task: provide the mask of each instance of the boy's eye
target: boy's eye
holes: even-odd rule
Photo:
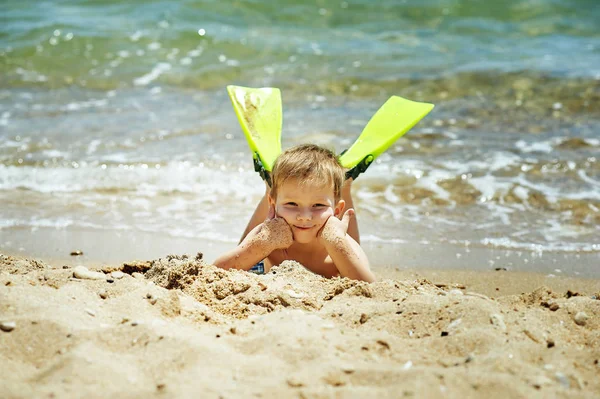
[[[325,207],[328,205],[322,204],[319,203],[319,204],[312,205],[315,207]]]
[[[297,203],[293,202],[288,202],[286,203],[285,204],[285,205],[290,206],[297,206]]]

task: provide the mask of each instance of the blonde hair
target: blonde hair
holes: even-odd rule
[[[288,149],[281,153],[276,160],[273,166],[272,173],[272,180],[271,197],[276,200],[278,190],[286,181],[294,179],[298,180],[302,184],[309,183],[332,187],[336,201],[341,200],[341,191],[345,178],[345,172],[334,152],[313,144],[303,144]]]

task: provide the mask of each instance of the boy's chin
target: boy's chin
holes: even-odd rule
[[[315,240],[316,238],[313,234],[309,233],[304,233],[296,234],[297,233],[293,234],[293,240],[298,243],[302,244],[306,244],[311,242]]]

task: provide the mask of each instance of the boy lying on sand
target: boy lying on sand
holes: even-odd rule
[[[308,144],[290,148],[279,155],[272,169],[272,185],[258,205],[237,247],[217,259],[214,264],[220,268],[249,270],[263,261],[267,269],[286,260],[297,261],[313,272],[328,277],[340,276],[372,282],[376,279],[370,269],[367,257],[359,243],[358,227],[352,203],[350,180],[345,183],[345,172],[334,153],[315,145]]]

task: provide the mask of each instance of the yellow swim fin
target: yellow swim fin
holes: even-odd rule
[[[229,85],[227,90],[237,117],[253,155],[255,169],[267,183],[271,186],[270,175],[274,162],[281,151],[282,112],[281,95],[279,88],[251,88]]]
[[[349,169],[346,174],[346,178],[356,178],[367,169],[370,164],[399,138],[407,132],[434,108],[433,104],[411,101],[398,96],[391,96],[373,116],[352,146],[341,154],[339,159],[342,166]]]

